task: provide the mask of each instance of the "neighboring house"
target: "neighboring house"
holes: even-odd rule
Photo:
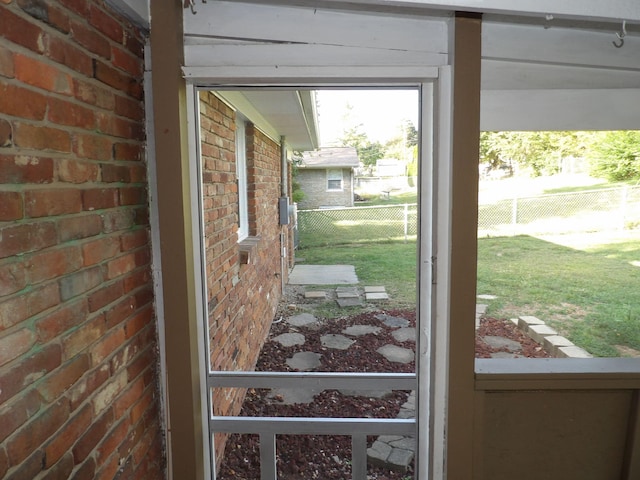
[[[298,167],[297,180],[305,197],[298,204],[299,209],[333,208],[338,207],[350,207],[354,205],[354,169],[358,167],[359,161],[356,149],[352,147],[330,147],[317,150],[304,152],[302,160]]]
[[[640,369],[638,359],[474,359],[476,301],[478,146],[479,130],[631,130],[639,127],[640,71],[637,0],[540,0],[389,1],[333,2],[192,2],[129,0],[3,0],[0,9],[0,479],[209,480],[214,477],[210,412],[237,412],[242,392],[211,395],[210,381],[225,381],[226,375],[209,376],[211,368],[250,369],[279,297],[291,258],[285,196],[291,191],[285,150],[313,150],[314,108],[303,88],[379,85],[421,89],[424,134],[421,147],[420,342],[417,354],[418,479],[640,479]],[[261,446],[275,468],[275,438],[265,424]],[[228,94],[239,85],[250,87],[242,97]],[[235,180],[246,174],[245,186]]]

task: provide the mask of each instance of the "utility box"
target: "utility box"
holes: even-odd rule
[[[289,197],[284,196],[279,198],[279,221],[280,225],[287,225],[290,223],[289,216]]]

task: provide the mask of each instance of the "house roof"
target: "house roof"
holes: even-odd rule
[[[359,166],[359,160],[357,152],[354,147],[330,147],[312,151],[303,152],[303,158],[299,168],[354,168]]]

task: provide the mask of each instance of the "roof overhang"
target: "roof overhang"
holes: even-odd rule
[[[274,140],[278,141],[284,136],[286,144],[294,150],[311,150],[317,148],[319,143],[315,92],[310,90],[276,89],[262,88],[260,89],[232,90],[216,90],[217,94],[266,134]]]

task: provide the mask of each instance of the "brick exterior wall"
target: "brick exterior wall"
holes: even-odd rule
[[[268,138],[252,125],[247,123],[246,133],[249,234],[258,239],[249,256],[249,263],[243,265],[237,240],[238,208],[238,190],[236,185],[235,142],[235,112],[212,93],[200,93],[201,118],[203,191],[209,318],[210,361],[212,370],[253,371],[260,350],[267,335],[281,295],[281,272],[280,234],[285,233],[289,242],[289,228],[279,226],[278,207],[281,168],[280,146]],[[213,396],[214,413],[218,415],[236,415],[240,411],[245,392],[241,389],[216,389]],[[225,436],[220,434],[216,439],[216,456],[219,463],[223,455]]]
[[[343,191],[327,191],[327,170],[323,169],[308,169],[299,168],[296,178],[305,197],[298,204],[298,209],[316,209],[322,206],[345,207],[350,207],[354,205],[353,199],[352,176],[352,169],[342,169],[343,177]]]
[[[162,431],[159,408],[156,337],[150,262],[146,167],[144,160],[143,39],[138,30],[98,0],[0,0],[0,477],[7,479],[165,479]]]

